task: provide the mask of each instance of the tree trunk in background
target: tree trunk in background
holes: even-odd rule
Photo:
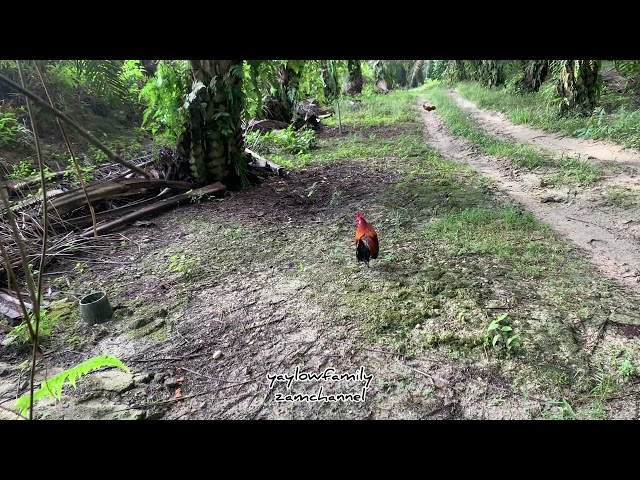
[[[294,116],[294,108],[298,90],[302,74],[301,70],[296,71],[289,63],[278,66],[277,71],[277,75],[279,86],[279,97],[286,110],[287,122],[291,122]]]
[[[331,68],[327,60],[320,60],[320,69],[322,77],[323,85],[323,91],[325,99],[325,103],[329,104],[335,100],[339,93],[339,82],[335,72],[335,68]]]
[[[410,61],[409,66],[410,76],[408,84],[408,88],[415,88],[424,83],[425,79],[424,70],[425,72],[426,61],[421,60]]]
[[[371,62],[371,67],[373,71],[376,88],[378,93],[387,93],[396,87],[401,86],[401,82],[406,81],[406,75],[402,77],[402,62],[397,60],[375,60]]]
[[[353,95],[362,93],[363,83],[363,79],[361,65],[360,60],[347,60],[348,79],[345,83],[343,87],[343,92],[348,95]]]
[[[490,88],[501,85],[504,81],[504,78],[502,68],[504,62],[500,60],[482,60],[479,67],[479,79],[482,84]]]
[[[229,188],[237,188],[246,184],[245,168],[250,159],[244,152],[244,140],[241,122],[241,114],[244,104],[244,98],[242,90],[242,60],[190,60],[193,83],[192,90],[188,97],[188,124],[185,132],[179,139],[177,149],[179,155],[188,160],[192,175],[200,184],[207,185],[221,180]]]
[[[143,68],[143,73],[148,77],[153,77],[157,69],[157,60],[140,60],[140,63]]]
[[[254,61],[246,61],[249,67],[249,78],[252,86],[257,92],[261,92],[261,87],[259,78],[260,74],[259,65],[260,67],[260,61]],[[258,119],[265,119],[263,108],[263,94],[258,94],[255,99],[257,103],[255,115]]]
[[[465,69],[464,60],[454,60],[454,71],[455,77],[457,81],[463,81],[468,79],[468,76]]]
[[[302,74],[301,70],[296,71],[288,62],[285,66],[284,62],[276,68],[278,88],[276,93],[264,102],[263,109],[266,119],[282,121],[287,123],[291,123],[294,117],[295,109],[295,102],[300,81]]]
[[[408,81],[407,76],[407,72],[406,68],[401,61],[397,61],[395,67],[395,84],[402,88],[406,88]]]
[[[528,92],[538,92],[542,84],[546,79],[549,72],[550,60],[531,60],[525,65],[522,79],[517,82],[517,87],[522,90]]]
[[[455,83],[466,80],[469,78],[465,68],[464,60],[448,60],[445,69],[445,77],[447,81],[451,83]]]
[[[590,115],[593,111],[597,103],[599,92],[599,77],[600,61],[596,60],[566,60],[560,74],[560,78],[557,87],[557,92],[562,98],[562,102],[560,112],[564,114],[572,110],[574,110],[584,115]]]

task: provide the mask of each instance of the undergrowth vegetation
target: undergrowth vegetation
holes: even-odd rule
[[[113,248],[136,259],[110,276],[96,280],[91,266],[78,262],[72,274],[51,280],[53,287],[80,292],[95,284],[129,300],[125,311],[130,331],[118,330],[126,339],[141,338],[157,342],[172,341],[185,312],[197,293],[210,288],[214,304],[226,294],[244,309],[254,305],[232,289],[245,280],[255,292],[265,287],[254,280],[304,284],[290,299],[274,300],[265,311],[272,311],[280,302],[296,301],[297,313],[312,305],[321,307],[313,326],[339,333],[365,348],[378,349],[407,360],[430,356],[470,377],[479,371],[504,383],[505,397],[537,398],[540,417],[554,419],[608,418],[611,402],[631,391],[637,383],[639,350],[634,342],[600,341],[606,322],[633,323],[633,299],[625,297],[600,276],[569,243],[523,208],[496,191],[491,182],[464,164],[447,159],[425,141],[417,98],[428,95],[452,135],[467,139],[484,154],[500,157],[527,171],[542,172],[559,185],[594,184],[604,176],[602,169],[577,159],[547,157],[528,145],[501,140],[487,133],[445,94],[445,80],[432,80],[415,89],[396,89],[384,95],[374,93],[370,78],[362,94],[331,98],[339,109],[318,130],[289,128],[245,135],[248,147],[286,167],[290,175],[259,187],[278,197],[273,204],[258,204],[234,217],[230,211],[204,216],[213,207],[205,200],[187,206],[200,215],[186,218],[175,212],[162,219],[171,224],[150,249],[128,239]],[[136,125],[134,135],[114,138],[91,123],[121,154],[132,157],[144,149],[144,140],[173,145],[184,124],[183,93],[187,85],[187,63],[159,62],[155,77],[145,78],[135,60],[120,65],[115,83],[99,84],[97,73],[67,63],[52,67],[51,76],[75,92],[64,101],[69,108],[87,108],[110,124],[111,109],[120,104],[120,127]],[[637,111],[625,110],[616,93],[605,91],[605,104],[590,117],[559,117],[551,83],[544,84],[538,93],[515,95],[467,81],[456,83],[460,92],[483,107],[501,110],[514,121],[584,137],[622,139],[628,146],[638,145]],[[7,175],[17,180],[36,175],[22,104],[0,105],[0,146],[18,155]],[[50,396],[59,399],[64,386],[101,367],[129,368],[113,356],[95,356],[44,380],[34,391],[33,400]],[[361,210],[378,230],[381,254],[368,268],[355,261],[353,239],[355,212]],[[89,345],[89,341],[75,342],[77,314],[65,318],[45,308],[39,321],[43,336],[68,335],[53,345]],[[605,204],[628,209],[634,200],[633,193],[613,188],[606,191]],[[107,160],[103,153],[86,147],[83,173],[90,180],[96,166]],[[30,338],[24,323],[9,330],[7,346],[26,345]],[[215,318],[209,309],[191,310],[194,322],[218,322],[238,331],[237,325]],[[22,394],[12,406],[24,415],[29,413],[31,394]],[[445,64],[433,62],[430,71],[445,75]],[[166,245],[171,234],[179,231],[178,244]],[[387,395],[392,389],[384,378],[378,382]],[[242,192],[218,201],[242,201]],[[60,153],[56,160],[69,167],[68,155]],[[493,76],[496,64],[486,64],[485,75]],[[263,99],[251,97],[252,108],[257,111]],[[501,405],[506,399],[495,396],[491,406]],[[309,92],[319,86],[303,82]],[[70,173],[67,180],[75,185],[78,180]]]
[[[632,148],[640,148],[640,104],[637,96],[634,92],[623,94],[604,84],[600,104],[589,117],[574,115],[563,117],[558,115],[554,81],[547,81],[538,92],[515,95],[506,89],[488,89],[475,82],[461,82],[455,86],[462,95],[475,103],[481,108],[486,108],[502,112],[515,124],[526,124],[536,128],[561,132],[567,135],[585,138],[604,139],[615,141]]]

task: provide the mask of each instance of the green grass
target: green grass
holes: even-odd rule
[[[504,275],[521,281],[545,278],[549,278],[564,271],[568,266],[566,259],[567,247],[557,240],[549,227],[535,220],[532,214],[514,205],[506,205],[498,208],[488,206],[482,207],[471,207],[463,210],[442,215],[428,224],[425,229],[426,234],[441,241],[441,249],[447,249],[447,255],[468,256],[489,256],[492,263],[500,265],[505,270]],[[447,240],[449,247],[442,243],[443,238]]]
[[[397,90],[385,95],[374,95],[354,97],[356,100],[343,99],[340,103],[341,122],[345,125],[349,125],[357,128],[361,127],[368,128],[373,127],[395,125],[414,121],[415,117],[414,109],[415,103],[415,95],[408,91]],[[326,119],[324,123],[329,126],[338,127],[338,118],[337,113],[333,116]]]
[[[467,113],[445,94],[439,86],[434,86],[428,89],[418,89],[418,91],[424,91],[429,97],[433,104],[437,105],[439,115],[443,118],[452,134],[463,138],[475,144],[483,153],[508,159],[515,165],[531,169],[539,167],[552,165],[551,159],[545,157],[533,147],[526,144],[503,141],[487,133],[474,121],[469,117]]]
[[[611,368],[606,366],[600,366],[591,377],[588,392],[583,395],[576,396],[573,400],[569,401],[565,398],[560,401],[547,402],[543,410],[542,415],[543,419],[562,420],[602,420],[605,416],[605,405],[608,400],[620,392],[623,387],[624,382],[629,380],[629,374],[624,373],[619,370],[611,372]],[[636,374],[634,370],[630,377]]]
[[[555,96],[555,82],[546,81],[539,92],[515,95],[506,89],[486,89],[476,82],[464,82],[455,86],[461,95],[477,104],[481,108],[485,108],[503,112],[512,122],[546,130],[553,132],[561,132],[566,135],[608,140],[619,143],[629,148],[640,148],[640,104],[634,96],[622,95],[614,90],[604,87],[599,106],[591,117],[570,116],[561,118],[558,114],[558,105]]]
[[[558,161],[557,165],[559,169],[557,172],[544,176],[545,181],[548,183],[564,185],[570,186],[579,184],[584,185],[592,185],[598,182],[604,175],[604,170],[600,167],[589,162],[569,157],[564,157]]]
[[[387,156],[400,157],[412,157],[425,155],[429,148],[422,137],[422,132],[419,126],[411,123],[405,123],[393,127],[394,134],[401,133],[398,140],[391,144],[388,140],[384,129],[368,133],[364,133],[360,131],[353,131],[351,126],[345,127],[347,133],[343,136],[332,137],[331,139],[317,139],[316,147],[296,154],[282,149],[273,149],[271,154],[267,154],[270,159],[283,166],[295,170],[310,165],[322,163],[330,163],[337,160],[352,159],[378,158]]]
[[[301,148],[299,152],[293,152],[289,149],[270,142],[268,151],[258,150],[262,155],[267,156],[275,162],[291,169],[303,168],[308,165],[333,162],[338,160],[389,157],[399,158],[418,157],[426,155],[429,149],[422,135],[421,126],[416,123],[415,100],[415,93],[404,91],[394,91],[387,95],[363,97],[352,105],[346,100],[341,101],[341,122],[345,133],[341,136],[334,136],[329,139],[315,139],[308,148]],[[327,127],[336,128],[338,124],[336,115],[323,121]],[[307,131],[299,135],[308,135]]]
[[[604,197],[601,202],[603,205],[610,206],[614,206],[623,209],[628,209],[638,204],[640,194],[636,191],[628,188],[618,187],[607,187],[604,192]]]
[[[569,186],[577,184],[590,185],[601,179],[603,175],[602,168],[581,160],[563,157],[556,159],[544,155],[531,145],[517,142],[510,142],[501,140],[496,137],[485,132],[469,115],[444,93],[438,85],[434,84],[426,89],[422,88],[417,91],[425,91],[434,104],[438,104],[438,110],[453,135],[459,136],[473,143],[485,154],[507,159],[516,166],[525,168],[532,171],[555,171],[544,176],[548,182]],[[509,101],[522,117],[523,112],[534,112],[518,104],[517,97],[510,96]],[[495,92],[487,90],[486,95],[491,95]],[[483,103],[479,100],[478,107]]]
[[[476,82],[462,82],[456,85],[457,91],[464,97],[473,102],[480,108],[494,110],[504,113],[511,121],[517,124],[523,124],[552,131],[574,131],[584,123],[570,123],[578,119],[560,119],[557,114],[558,110],[557,103],[553,102],[554,94],[547,88],[543,88],[537,93],[523,93],[515,95],[507,90],[498,88],[488,89]],[[562,129],[563,125],[572,125],[566,129]]]
[[[400,124],[395,127],[394,135],[390,138],[375,133],[364,134],[356,132],[347,134],[343,137],[334,137],[330,139],[318,141],[319,150],[313,153],[311,158],[313,162],[331,162],[336,160],[390,157],[398,158],[419,157],[426,155],[430,149],[424,140],[420,126],[413,124]]]

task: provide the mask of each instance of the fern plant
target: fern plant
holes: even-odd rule
[[[6,111],[0,111],[0,147],[15,148],[23,146],[30,145],[33,140],[32,132],[20,121],[16,113],[16,111],[7,109]]]
[[[107,355],[100,355],[91,358],[50,378],[43,381],[39,389],[34,390],[34,402],[40,399],[48,397],[53,397],[60,400],[64,385],[69,384],[76,388],[76,380],[92,371],[109,366],[115,366],[129,373],[129,369],[120,360],[115,357]],[[20,414],[25,418],[29,410],[31,399],[31,395],[27,393],[18,398],[14,405],[20,412]]]
[[[102,98],[109,104],[117,105],[121,107],[132,100],[128,84],[130,80],[123,75],[125,61],[119,60],[64,60],[48,62],[48,70],[54,78],[79,91],[83,91]],[[127,76],[131,75],[129,70]]]

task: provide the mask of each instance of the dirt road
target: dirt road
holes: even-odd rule
[[[638,205],[625,209],[602,204],[603,190],[608,186],[624,187],[640,192],[640,152],[622,148],[618,145],[586,139],[570,138],[548,133],[512,123],[501,113],[480,109],[453,90],[447,90],[448,94],[488,132],[506,140],[528,143],[557,158],[568,155],[607,167],[616,166],[595,186],[570,188],[545,185],[540,175],[517,168],[507,160],[485,155],[467,141],[449,135],[441,116],[424,113],[423,118],[427,138],[446,156],[467,163],[496,182],[500,189],[581,248],[584,253],[606,276],[621,281],[635,292],[640,293],[640,220],[638,216]]]

